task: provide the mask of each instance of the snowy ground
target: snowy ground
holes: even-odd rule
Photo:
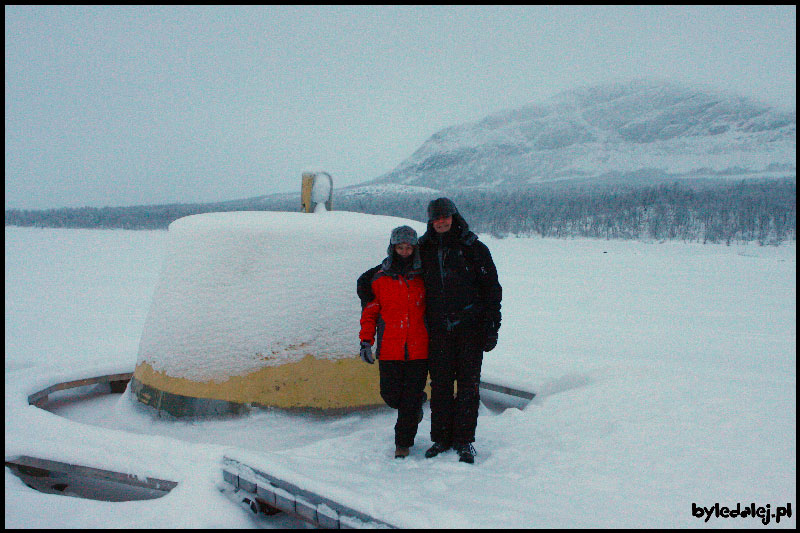
[[[293,525],[291,521],[255,521],[222,491],[220,460],[226,453],[393,524],[414,527],[762,527],[761,518],[693,517],[692,506],[770,506],[770,513],[790,502],[796,512],[796,245],[769,247],[575,240],[485,239],[494,255],[504,289],[504,317],[499,346],[485,357],[484,379],[538,392],[525,410],[481,411],[476,446],[479,454],[475,465],[460,464],[452,453],[428,461],[421,456],[428,445],[429,415],[427,411],[412,456],[404,461],[393,460],[393,414],[387,410],[332,419],[301,418],[265,411],[242,419],[196,423],[156,421],[130,402],[127,394],[64,404],[52,413],[27,405],[26,395],[59,381],[134,369],[139,339],[159,272],[166,232],[6,228],[5,456],[29,455],[178,481],[178,487],[161,500],[109,503],[37,493],[5,469],[5,527],[254,527]],[[796,527],[794,516],[767,526]],[[353,317],[353,338],[357,335],[358,317]]]

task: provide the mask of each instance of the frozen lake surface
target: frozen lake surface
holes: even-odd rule
[[[268,411],[225,421],[175,422],[154,419],[124,396],[104,396],[59,407],[56,415],[27,405],[27,395],[57,381],[133,370],[142,329],[160,269],[166,232],[6,228],[6,458],[24,454],[178,481],[178,487],[158,501],[111,503],[43,494],[26,487],[6,469],[6,527],[264,527],[221,491],[221,456],[231,454],[389,522],[408,527],[761,527],[760,519],[711,517],[707,523],[692,515],[692,506],[771,505],[772,510],[796,501],[796,244],[774,247],[575,240],[485,238],[495,260],[504,289],[503,323],[497,348],[485,356],[483,378],[538,394],[528,408],[497,413],[482,409],[478,427],[476,465],[461,465],[453,453],[428,461],[421,456],[429,444],[428,411],[409,460],[393,460],[393,413],[387,409],[324,420]],[[795,517],[768,525],[795,528]],[[352,336],[357,347],[358,316],[354,316]]]

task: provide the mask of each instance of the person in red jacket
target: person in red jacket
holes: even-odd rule
[[[401,226],[392,230],[387,256],[373,275],[370,283],[373,299],[362,309],[360,337],[360,356],[365,362],[373,364],[376,357],[379,361],[381,396],[390,407],[399,411],[395,428],[396,458],[408,457],[422,417],[422,406],[427,397],[424,391],[428,373],[428,336],[425,324],[425,292],[416,231],[408,226]],[[375,358],[371,352],[377,338]]]

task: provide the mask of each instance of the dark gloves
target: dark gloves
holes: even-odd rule
[[[498,338],[496,331],[495,333],[487,333],[484,344],[483,349],[484,352],[488,352],[495,348],[497,344]]]
[[[360,356],[366,363],[373,364],[375,360],[372,353],[372,347],[370,343],[366,341],[361,341],[360,346]]]
[[[492,350],[496,347],[498,340],[498,334],[499,324],[493,321],[489,321],[485,327],[485,337],[483,349],[484,352],[488,352]]]

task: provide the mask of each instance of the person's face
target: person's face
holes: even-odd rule
[[[407,243],[400,243],[395,246],[395,250],[397,254],[404,258],[407,258],[412,255],[414,251],[414,247]]]
[[[440,217],[432,221],[434,230],[438,233],[444,233],[450,230],[452,223],[452,216],[445,217]]]

